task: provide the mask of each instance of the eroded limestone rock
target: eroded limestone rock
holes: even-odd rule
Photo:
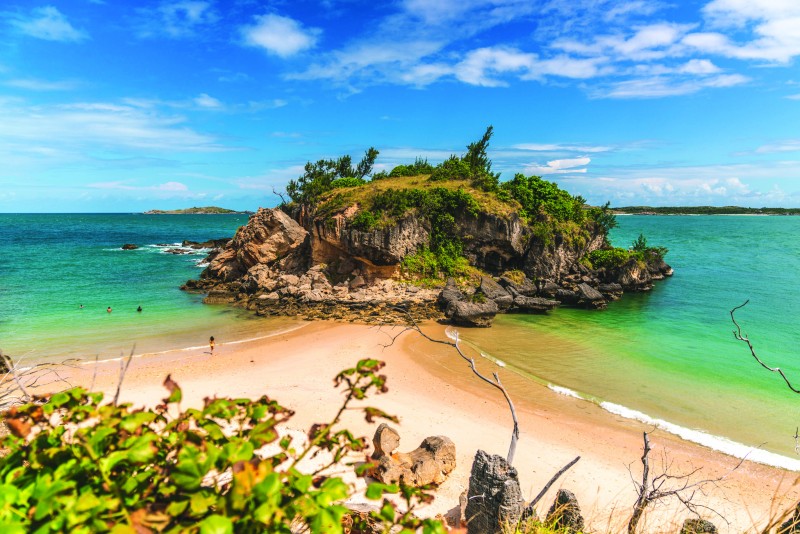
[[[394,452],[400,441],[399,434],[393,429],[382,423],[378,428],[373,439],[375,451],[372,457],[376,460],[378,465],[373,471],[372,476],[387,484],[396,483],[402,480],[405,484],[417,487],[431,484],[436,485],[443,483],[456,466],[456,455],[454,442],[445,436],[432,436],[424,439],[418,448],[408,453],[402,453]]]

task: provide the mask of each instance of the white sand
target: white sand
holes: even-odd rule
[[[289,427],[305,431],[312,423],[329,421],[342,401],[341,393],[333,388],[333,376],[365,357],[386,360],[389,392],[372,397],[365,402],[400,417],[401,452],[413,449],[428,435],[446,435],[455,442],[458,454],[458,467],[438,490],[435,502],[423,511],[427,515],[444,514],[458,506],[458,496],[467,488],[472,459],[477,449],[506,456],[512,428],[510,412],[501,394],[472,375],[466,363],[450,348],[427,341],[414,332],[406,332],[389,347],[383,347],[401,330],[317,321],[295,331],[248,343],[217,346],[213,356],[206,351],[184,351],[134,358],[125,380],[121,400],[152,406],[166,396],[161,384],[169,372],[184,390],[184,406],[201,405],[204,396],[256,397],[266,394],[298,412]],[[607,412],[589,403],[560,395],[485,361],[476,362],[488,373],[497,370],[516,404],[521,431],[515,461],[524,495],[532,499],[559,468],[580,454],[581,460],[553,486],[537,508],[545,513],[560,486],[574,491],[593,532],[623,532],[636,497],[631,477],[641,478],[642,431],[651,431],[651,472],[662,473],[664,460],[670,464],[670,473],[683,474],[702,468],[691,480],[726,478],[717,484],[707,484],[695,495],[694,502],[707,505],[725,517],[728,524],[710,511],[702,514],[724,532],[756,532],[800,499],[796,474],[748,462],[731,472],[740,461]],[[642,522],[647,532],[677,532],[677,524],[692,516],[673,499],[651,510]],[[100,364],[95,388],[113,395],[119,372],[119,362]],[[371,438],[378,423],[367,424],[361,416],[351,412],[344,421],[349,428]],[[73,383],[89,386],[95,367],[87,364],[83,369],[70,372]],[[443,326],[431,323],[424,328],[433,338],[446,339]]]

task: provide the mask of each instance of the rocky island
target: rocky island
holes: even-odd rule
[[[199,280],[189,280],[182,289],[208,292],[206,303],[232,303],[265,315],[295,315],[307,318],[325,318],[384,324],[403,321],[407,312],[417,319],[449,319],[452,323],[470,326],[489,326],[497,312],[541,313],[560,305],[601,309],[625,291],[648,291],[654,282],[672,274],[672,270],[664,261],[665,248],[648,246],[643,236],[629,249],[613,248],[607,235],[617,222],[608,207],[593,207],[540,177],[520,175],[501,183],[485,153],[492,133],[491,126],[481,140],[469,145],[465,156],[454,156],[435,167],[420,159],[409,165],[400,165],[388,173],[370,173],[378,151],[370,148],[355,168],[348,157],[306,164],[306,173],[286,186],[290,199],[275,209],[259,209],[225,246],[214,250]]]
[[[144,214],[148,215],[157,214],[243,214],[248,212],[239,211],[213,206],[207,207],[195,207],[183,209],[169,210],[157,210],[157,209],[145,211]]]

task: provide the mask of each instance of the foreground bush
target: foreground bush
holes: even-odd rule
[[[309,432],[309,443],[297,451],[288,437],[280,437],[277,427],[294,414],[266,396],[259,399],[206,399],[203,409],[180,410],[181,390],[168,376],[164,384],[170,395],[153,410],[135,409],[128,405],[102,404],[103,395],[76,388],[41,399],[44,404],[31,404],[10,410],[4,417],[11,433],[3,442],[8,453],[0,466],[0,527],[4,533],[46,532],[112,532],[116,533],[177,532],[221,533],[242,532],[290,533],[303,524],[315,533],[342,533],[342,519],[349,511],[339,503],[348,497],[352,489],[338,477],[325,477],[325,469],[343,460],[348,453],[366,449],[365,438],[357,438],[348,430],[335,428],[343,411],[372,391],[386,391],[385,376],[378,374],[383,364],[375,360],[362,360],[353,368],[341,372],[333,382],[346,390],[343,404],[331,423],[314,425]],[[401,525],[406,533],[421,526],[425,532],[444,532],[441,524],[432,520],[420,521],[407,512],[401,515],[387,500],[373,518],[387,525]],[[416,497],[428,497],[417,490],[373,483],[366,495],[375,499],[402,490],[410,506]],[[330,463],[309,474],[298,470],[299,461],[323,451],[329,453]],[[368,420],[394,418],[373,407],[360,407]],[[258,450],[271,443],[273,452],[265,455]]]

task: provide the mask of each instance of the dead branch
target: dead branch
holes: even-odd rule
[[[120,375],[115,394],[113,401],[113,405],[117,406],[119,397],[121,390],[122,384],[126,373],[133,357],[135,350],[135,346],[134,344],[129,355],[125,360],[120,359]]]
[[[25,367],[20,366],[24,357],[14,361],[0,350],[0,360],[5,367],[5,370],[0,377],[0,410],[4,410],[14,405],[32,402],[35,398],[31,390],[61,382],[67,385],[67,387],[72,387],[68,380],[61,375],[59,371],[63,367],[74,367],[73,359],[58,363],[40,363]]]
[[[522,516],[533,516],[533,510],[535,506],[547,492],[554,483],[568,470],[579,461],[581,457],[579,455],[563,467],[557,472],[553,476],[534,499],[530,502],[526,508],[526,512]]]
[[[701,511],[711,512],[727,523],[725,517],[711,507],[694,502],[694,498],[698,492],[703,493],[706,486],[716,486],[741,466],[745,458],[740,459],[736,466],[723,475],[714,479],[691,480],[702,468],[696,468],[685,474],[676,475],[669,472],[672,464],[668,462],[666,455],[662,459],[662,473],[652,478],[650,472],[649,455],[651,451],[648,433],[643,431],[644,446],[641,460],[643,467],[641,483],[634,481],[637,493],[637,497],[627,529],[629,534],[634,534],[641,518],[646,508],[651,505],[667,499],[674,498],[690,512],[699,516]],[[633,474],[629,466],[629,472],[633,481]]]
[[[743,334],[740,326],[735,318],[735,312],[745,306],[749,303],[749,299],[742,304],[733,308],[730,312],[732,322],[733,322],[737,329],[733,331],[735,339],[744,342],[748,347],[753,358],[766,370],[780,374],[789,389],[795,393],[800,394],[800,390],[793,385],[780,367],[771,367],[759,358],[751,342],[747,336]]]
[[[391,341],[383,347],[386,348],[392,345],[396,339],[406,331],[413,330],[429,341],[449,346],[454,347],[461,358],[465,360],[469,365],[473,373],[480,379],[500,391],[503,395],[509,407],[513,422],[513,427],[511,441],[506,460],[510,467],[513,463],[513,461],[519,436],[519,427],[515,407],[507,391],[499,379],[499,375],[495,372],[492,375],[494,379],[489,378],[479,372],[476,366],[474,358],[469,357],[463,352],[459,343],[460,338],[457,330],[455,330],[455,342],[446,341],[433,338],[424,333],[418,324],[407,310],[400,308],[395,308],[399,311],[403,312],[407,317],[410,324],[397,334],[391,337]]]

